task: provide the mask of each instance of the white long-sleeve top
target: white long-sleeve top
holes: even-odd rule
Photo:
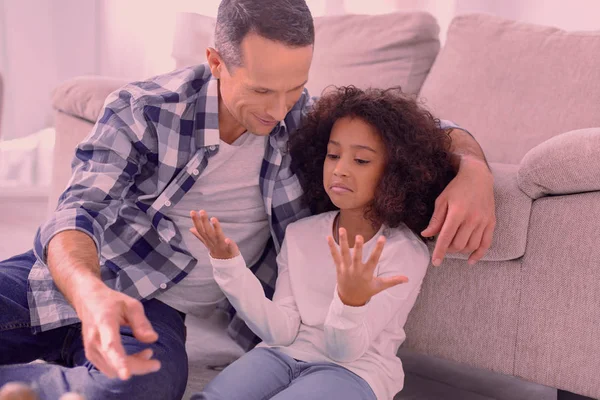
[[[278,257],[278,276],[273,301],[267,299],[258,280],[247,267],[241,255],[228,260],[211,259],[215,280],[246,323],[264,341],[257,346],[274,347],[293,358],[309,362],[331,362],[344,367],[363,378],[372,388],[378,399],[391,399],[403,388],[404,376],[401,361],[396,355],[398,348],[405,339],[404,325],[418,295],[429,261],[429,253],[425,244],[405,226],[393,229],[382,227],[377,234],[364,245],[364,260],[373,252],[378,236],[385,235],[386,243],[374,275],[379,276],[406,275],[410,281],[386,290],[374,296],[364,307],[345,306],[338,297],[335,265],[325,237],[332,234],[333,222],[337,212],[329,212],[300,220],[287,226],[285,239]]]

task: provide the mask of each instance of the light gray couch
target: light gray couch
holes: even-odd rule
[[[542,386],[523,386],[526,381],[600,398],[600,243],[598,231],[600,218],[600,33],[569,33],[553,28],[529,25],[485,15],[459,16],[451,23],[444,48],[440,51],[437,22],[429,14],[414,12],[379,16],[348,16],[316,18],[316,48],[308,89],[317,95],[327,84],[388,87],[398,85],[419,96],[437,116],[455,121],[473,132],[488,157],[494,174],[498,222],[493,244],[483,261],[469,268],[461,255],[451,255],[440,268],[430,267],[420,296],[407,325],[407,340],[400,353],[407,371],[406,390],[397,398],[526,399],[553,398]],[[67,82],[54,92],[57,130],[52,207],[66,184],[74,146],[89,132],[106,96],[125,82],[108,78],[84,77]],[[179,15],[173,54],[179,67],[204,61],[204,47],[211,44],[214,19],[192,14]],[[429,387],[429,394],[420,394],[416,383],[445,370],[446,387]],[[484,384],[468,383],[468,374],[479,374]],[[192,331],[192,342],[205,335],[201,328]],[[493,394],[484,393],[491,385],[501,388]],[[234,348],[221,362],[240,353]],[[463,393],[448,394],[462,384]],[[497,372],[492,379],[481,371]]]

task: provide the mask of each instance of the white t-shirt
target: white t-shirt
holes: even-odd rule
[[[404,325],[418,295],[429,261],[429,253],[426,245],[404,225],[394,229],[382,227],[377,234],[364,245],[364,260],[371,254],[379,236],[384,235],[387,241],[374,275],[379,276],[406,275],[410,282],[393,287],[374,296],[364,307],[351,307],[343,304],[337,294],[336,270],[326,239],[332,232],[336,212],[329,212],[300,220],[288,226],[282,248],[278,257],[278,276],[273,301],[267,299],[258,280],[247,267],[241,256],[228,260],[211,260],[216,281],[245,322],[263,341],[259,346],[275,347],[294,358],[309,362],[332,362],[347,368],[367,381],[379,399],[390,399],[403,388],[404,376],[401,361],[396,355],[398,348],[405,339]]]
[[[182,312],[204,317],[213,312],[217,304],[226,298],[214,280],[207,249],[188,229],[194,226],[189,211],[206,210],[208,217],[218,217],[225,234],[237,243],[243,256],[252,266],[262,254],[270,234],[267,214],[259,185],[260,170],[263,160],[267,137],[245,133],[231,145],[221,141],[218,152],[210,158],[205,170],[188,193],[165,214],[173,220],[183,237],[183,241],[187,249],[197,259],[197,264],[186,278],[157,297],[161,301]]]

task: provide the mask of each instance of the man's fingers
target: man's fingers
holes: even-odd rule
[[[441,230],[445,220],[448,209],[448,202],[441,196],[436,199],[434,211],[427,228],[420,233],[424,237],[431,237],[437,235]]]
[[[92,363],[96,368],[106,376],[111,379],[117,378],[117,373],[115,369],[111,366],[105,358],[103,354],[99,350],[99,343],[90,343],[85,350],[85,355],[88,361]]]
[[[146,317],[142,303],[137,300],[132,299],[132,300],[126,303],[125,316],[128,323],[135,337],[140,341],[146,343],[153,343],[158,339],[158,335]]]
[[[100,351],[111,368],[114,369],[118,377],[123,380],[126,380],[130,378],[131,374],[127,366],[125,358],[125,352],[121,342],[120,335],[117,340],[107,339],[103,344],[101,339]]]
[[[451,243],[447,250],[447,252],[453,253],[464,252],[471,237],[475,228],[475,226],[466,223],[462,223],[457,230]]]
[[[469,265],[472,265],[479,261],[487,252],[491,246],[492,242],[494,229],[494,225],[490,223],[485,229],[482,238],[480,246],[474,253],[472,253],[468,260]]]
[[[483,233],[485,229],[485,225],[480,224],[472,233],[465,248],[461,251],[465,254],[470,254],[477,250],[477,249],[481,247],[481,242],[483,237]]]
[[[449,209],[436,243],[433,253],[432,258],[432,262],[434,266],[439,266],[444,258],[448,248],[454,237],[459,226],[461,218],[457,218]]]
[[[133,355],[127,357],[126,362],[129,369],[132,375],[142,375],[154,372],[156,372],[160,369],[161,365],[160,361],[155,359],[151,359],[153,353],[151,349],[147,349],[143,351]]]

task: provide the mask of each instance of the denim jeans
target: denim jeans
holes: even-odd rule
[[[121,327],[121,338],[126,352],[131,355],[149,347],[153,349],[154,357],[162,363],[159,372],[141,376],[135,376],[126,381],[108,378],[94,367],[86,358],[82,340],[80,323],[39,333],[33,335],[30,326],[30,317],[27,299],[27,278],[35,259],[33,251],[0,262],[0,386],[12,381],[19,381],[31,384],[42,400],[55,400],[67,392],[76,392],[85,396],[86,400],[107,399],[123,399],[132,400],[143,399],[180,400],[185,390],[188,376],[188,363],[185,347],[185,326],[182,314],[157,300],[151,300],[144,303],[145,313],[159,336],[158,341],[150,345],[139,342],[134,338],[130,329],[126,327]],[[37,359],[43,359],[48,363],[28,363]]]
[[[192,396],[192,400],[261,400],[265,399],[282,400],[376,400],[375,395],[369,385],[361,377],[342,367],[332,363],[315,363],[299,361],[275,349],[269,348],[255,348],[228,366],[206,386],[203,392]]]

